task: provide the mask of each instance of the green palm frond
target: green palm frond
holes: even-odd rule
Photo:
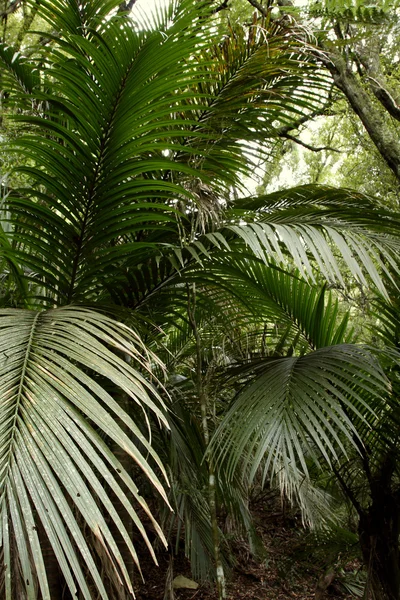
[[[104,21],[120,3],[118,0],[92,0],[83,4],[78,3],[73,0],[41,0],[39,14],[59,36],[76,35],[92,36],[96,30],[100,28],[104,25]],[[35,5],[35,0],[28,0],[27,4]]]
[[[392,23],[398,18],[395,9],[398,4],[390,0],[375,1],[355,0],[319,0],[309,9],[312,16],[324,17],[330,19],[340,20],[346,23],[352,23],[374,25],[379,25]]]
[[[343,444],[344,438],[354,444],[357,434],[351,419],[353,413],[362,419],[357,404],[365,411],[372,413],[364,398],[365,392],[381,399],[381,404],[388,390],[388,382],[379,365],[369,352],[361,347],[346,345],[339,345],[321,349],[300,358],[292,357],[259,362],[255,368],[254,378],[238,395],[223,420],[215,435],[213,443],[217,456],[226,457],[231,473],[243,459],[250,469],[250,476],[254,477],[260,465],[264,464],[264,476],[281,472],[283,487],[291,485],[286,476],[297,469],[307,474],[306,455],[311,456],[318,464],[322,457],[329,465],[332,458],[337,458],[339,452],[347,453]]]
[[[215,255],[214,260],[208,262],[206,271],[194,266],[181,276],[185,279],[192,279],[206,290],[208,286],[212,286],[215,306],[229,307],[229,298],[237,298],[236,313],[242,312],[244,320],[249,323],[250,315],[254,315],[254,320],[291,326],[295,332],[299,332],[310,347],[314,349],[351,341],[351,332],[347,326],[349,314],[339,315],[339,301],[326,291],[326,286],[312,286],[302,279],[297,272],[290,273],[272,264],[267,264],[249,257],[244,252],[242,255],[231,253],[228,255]]]
[[[115,524],[138,566],[137,555],[123,523],[104,488],[105,483],[126,509],[152,552],[150,542],[130,497],[145,510],[162,540],[163,535],[135,484],[104,441],[104,434],[128,453],[165,500],[165,490],[156,472],[164,472],[160,460],[139,427],[119,405],[100,383],[103,377],[144,409],[149,410],[165,425],[161,402],[138,369],[148,371],[152,358],[134,332],[102,315],[82,308],[69,307],[46,312],[15,310],[2,310],[0,314],[1,343],[0,462],[1,539],[4,555],[5,599],[11,600],[22,572],[24,592],[28,598],[34,598],[34,583],[37,578],[43,599],[50,599],[41,546],[45,540],[36,533],[40,521],[72,594],[79,589],[85,598],[92,598],[78,558],[79,554],[90,570],[101,599],[108,597],[94,558],[78,523],[76,513],[81,516],[106,551],[114,569],[130,591],[131,583],[119,549],[112,536],[104,514]]]
[[[40,4],[44,15],[62,35],[48,51],[43,76],[47,85],[35,96],[48,113],[16,116],[19,128],[26,131],[11,145],[14,152],[27,163],[17,168],[17,173],[29,180],[29,186],[14,190],[7,201],[15,227],[13,240],[18,258],[33,281],[60,304],[83,300],[98,293],[106,282],[111,286],[120,269],[146,251],[176,249],[187,243],[184,230],[205,194],[193,188],[193,181],[197,180],[214,194],[239,181],[239,174],[249,164],[243,153],[243,142],[265,137],[269,124],[294,111],[300,99],[292,95],[304,95],[302,107],[313,102],[301,85],[305,62],[304,52],[285,35],[262,33],[251,43],[236,36],[229,51],[230,63],[225,65],[223,51],[215,51],[210,6],[193,4],[185,0],[162,10],[160,18],[135,27],[135,16],[116,15],[103,19],[113,2],[94,2],[80,6],[66,2],[50,3]],[[161,229],[170,233],[169,240],[153,234]],[[192,239],[188,249],[194,257],[196,239]],[[59,240],[63,241],[64,250],[56,252]]]
[[[34,64],[26,59],[12,48],[4,44],[0,44],[0,63],[2,66],[2,82],[3,92],[11,95],[11,101],[22,98],[16,94],[14,96],[13,92],[19,92],[26,95],[31,94],[37,89],[40,83],[40,78],[39,73]],[[24,108],[30,105],[27,104],[28,98],[25,99]]]
[[[248,159],[264,153],[266,140],[274,137],[278,128],[321,102],[327,83],[321,75],[316,73],[313,62],[309,60],[308,49],[304,41],[297,40],[295,30],[277,26],[269,22],[261,26],[254,25],[247,28],[232,25],[229,34],[206,50],[202,60],[208,61],[213,77],[204,79],[198,86],[199,93],[205,97],[207,107],[199,111],[195,103],[193,117],[198,120],[197,131],[202,132],[213,132],[213,144],[207,143],[203,166],[206,171],[219,173],[218,164],[226,165],[225,177],[230,174],[229,183],[239,185],[235,172],[248,174]],[[194,147],[201,148],[204,141],[200,138]],[[310,85],[314,91],[310,95]],[[259,143],[256,151],[255,141]]]
[[[231,211],[232,219],[241,219],[241,224],[229,226],[259,258],[265,259],[271,257],[284,266],[289,256],[302,275],[313,281],[316,266],[328,281],[338,281],[345,287],[339,259],[356,279],[367,286],[366,273],[381,293],[387,298],[382,272],[393,282],[389,269],[398,270],[397,258],[399,250],[398,233],[400,222],[398,216],[378,206],[366,197],[348,190],[338,190],[324,186],[306,185],[265,196],[243,200]]]
[[[377,298],[374,303],[374,308],[373,313],[375,322],[371,328],[375,334],[377,333],[379,337],[387,347],[392,349],[400,347],[400,322],[397,295],[397,290],[392,289],[392,291],[390,303],[382,298]]]
[[[49,92],[41,95],[41,101],[49,100],[52,118],[22,115],[17,119],[27,127],[27,134],[14,142],[19,156],[28,156],[37,166],[21,166],[17,171],[29,177],[34,186],[9,195],[9,206],[19,223],[14,238],[20,249],[21,259],[62,303],[79,296],[79,289],[90,289],[97,274],[110,268],[137,249],[152,248],[152,242],[147,240],[121,243],[127,235],[132,236],[164,226],[175,229],[175,210],[164,200],[190,195],[183,187],[162,179],[162,172],[177,170],[177,165],[161,153],[169,148],[172,135],[182,136],[192,126],[179,115],[185,112],[183,104],[195,74],[186,60],[196,49],[197,42],[193,35],[193,20],[187,6],[182,6],[166,36],[159,32],[137,32],[128,18],[116,17],[102,26],[102,31],[93,40],[74,36],[70,44],[60,40],[62,52],[52,51],[53,64],[47,72]],[[49,250],[61,237],[67,249],[48,260]],[[171,115],[171,95],[176,97],[176,116]],[[195,80],[206,75],[200,67],[196,72]],[[192,167],[179,165],[179,170],[192,173]]]

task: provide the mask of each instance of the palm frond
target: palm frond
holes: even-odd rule
[[[314,282],[314,264],[328,281],[338,281],[345,287],[341,266],[343,262],[354,278],[367,286],[366,273],[382,295],[387,296],[381,272],[393,282],[389,269],[398,270],[397,258],[399,250],[398,238],[399,216],[376,205],[368,198],[348,190],[339,190],[323,186],[308,185],[279,192],[258,198],[243,200],[241,207],[232,209],[232,218],[241,219],[241,224],[229,226],[256,255],[264,259],[271,256],[284,266],[289,256],[302,275]]]
[[[343,439],[355,444],[357,433],[351,419],[352,413],[363,420],[357,405],[372,413],[364,399],[364,393],[371,393],[383,403],[388,390],[388,382],[377,362],[369,352],[361,347],[346,345],[339,345],[328,348],[323,348],[300,358],[291,357],[260,362],[257,366],[254,378],[238,395],[216,432],[212,444],[219,459],[226,457],[231,473],[243,459],[250,469],[250,477],[254,477],[259,467],[264,463],[264,477],[281,473],[283,485],[290,493],[290,474],[298,469],[307,475],[308,471],[305,455],[311,456],[318,465],[321,458],[329,464],[332,458],[337,458],[338,451],[346,453]]]
[[[124,449],[165,499],[167,495],[156,471],[165,473],[159,458],[138,426],[97,380],[104,378],[121,390],[143,409],[150,409],[165,426],[161,402],[138,369],[150,369],[148,356],[139,338],[128,328],[100,314],[81,308],[66,308],[44,312],[2,310],[0,314],[1,343],[0,486],[2,525],[1,539],[5,561],[5,600],[16,597],[12,592],[19,579],[19,570],[13,570],[15,564],[19,564],[24,580],[23,587],[27,598],[32,598],[33,583],[36,576],[43,598],[50,599],[40,546],[45,540],[38,538],[37,527],[40,521],[72,594],[79,588],[85,598],[92,598],[78,558],[80,554],[89,568],[101,598],[108,597],[94,558],[74,513],[79,513],[106,552],[121,581],[132,591],[131,584],[121,553],[112,536],[104,514],[114,523],[138,566],[137,555],[123,523],[104,488],[105,482],[126,509],[152,552],[150,542],[129,496],[145,510],[162,540],[163,535],[135,484],[102,438],[104,433],[117,445]],[[18,557],[13,556],[16,536]],[[146,457],[138,447],[144,448]]]
[[[25,95],[33,94],[40,84],[40,76],[38,71],[35,67],[35,64],[25,58],[19,53],[12,48],[2,43],[0,46],[0,59],[2,66],[2,82],[3,92],[7,94],[11,94],[11,102],[21,98],[17,93],[14,97],[13,92],[22,92],[22,97]],[[25,97],[24,108],[27,107],[28,98]]]
[[[41,0],[39,14],[49,25],[52,31],[56,31],[58,36],[77,35],[90,36],[95,35],[96,30],[104,26],[104,21],[112,14],[114,9],[121,3],[117,0],[93,0],[84,4],[80,4],[72,0]],[[35,0],[28,0],[27,4],[35,7]]]
[[[300,88],[305,58],[297,43],[292,45],[290,36],[260,34],[252,43],[237,36],[232,41],[229,66],[224,64],[224,51],[215,51],[210,7],[206,3],[195,7],[187,0],[171,4],[158,18],[139,27],[126,15],[113,15],[111,9],[115,2],[100,1],[81,5],[61,0],[54,5],[44,1],[39,9],[60,34],[46,57],[45,86],[36,96],[48,113],[16,116],[20,128],[27,131],[11,145],[18,156],[28,160],[16,170],[31,184],[10,193],[8,203],[15,226],[14,239],[18,259],[25,267],[29,278],[60,304],[80,301],[98,293],[107,280],[112,287],[114,278],[135,253],[185,245],[179,223],[188,219],[184,206],[190,203],[192,214],[201,199],[193,187],[193,180],[219,193],[235,182],[248,161],[243,154],[243,140],[254,141],[255,136],[265,138],[264,124],[296,110],[292,94],[304,95],[303,105],[312,102],[304,87]],[[171,232],[170,240],[151,239],[153,233],[161,228]],[[67,250],[56,251],[60,239]],[[189,245],[192,256],[197,242]]]
[[[250,314],[255,320],[290,326],[306,340],[310,348],[314,349],[351,341],[351,330],[347,327],[348,314],[339,315],[339,304],[332,294],[326,291],[326,286],[313,286],[300,277],[299,273],[286,271],[272,263],[268,264],[250,257],[244,253],[216,253],[206,265],[206,269],[200,269],[196,264],[182,274],[182,279],[195,281],[207,292],[207,286],[213,290],[209,292],[216,306],[229,307],[229,298],[237,298],[236,313],[242,312],[244,318],[249,325]]]

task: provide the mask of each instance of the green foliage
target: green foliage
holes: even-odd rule
[[[389,22],[396,17],[395,9],[398,3],[391,0],[376,1],[356,0],[326,0],[315,2],[310,9],[310,14],[313,16],[340,20],[348,23],[367,24],[381,25],[382,23]]]
[[[249,384],[240,392],[219,429],[216,439],[224,455],[229,454],[230,469],[235,468],[244,456],[245,463],[250,464],[250,478],[254,476],[267,453],[267,458],[264,473],[266,477],[270,470],[274,476],[278,471],[283,471],[282,478],[299,463],[304,474],[308,472],[305,455],[309,455],[318,463],[318,453],[330,462],[329,454],[337,459],[336,446],[346,452],[339,436],[343,432],[349,439],[354,432],[354,427],[348,415],[347,408],[362,417],[358,408],[370,410],[362,395],[366,392],[383,400],[388,388],[388,383],[383,373],[378,371],[376,365],[372,367],[370,355],[359,347],[339,345],[317,350],[308,356],[284,358],[280,360],[261,361],[251,367],[255,374]],[[329,389],[335,399],[328,402],[326,394]],[[288,485],[290,490],[296,479],[295,473]],[[321,403],[320,392],[324,398]]]
[[[3,310],[0,319],[2,332],[1,397],[1,481],[2,541],[4,553],[3,585],[6,597],[11,597],[18,574],[14,569],[13,536],[16,536],[20,565],[29,597],[35,597],[37,583],[44,598],[50,597],[42,551],[35,524],[39,517],[71,592],[81,590],[85,597],[90,598],[90,592],[76,553],[78,548],[102,597],[106,598],[107,594],[75,513],[79,512],[106,551],[110,551],[129,589],[131,584],[124,562],[98,502],[118,528],[136,564],[139,560],[125,527],[104,489],[105,480],[120,500],[150,547],[147,535],[124,487],[149,515],[160,536],[164,537],[132,479],[101,438],[104,433],[127,452],[166,499],[163,486],[153,469],[151,461],[162,468],[159,459],[138,427],[99,382],[99,378],[107,378],[114,388],[120,388],[137,403],[150,409],[164,422],[163,414],[152,398],[154,392],[140,373],[115,354],[116,349],[146,367],[146,351],[138,337],[126,327],[92,311],[70,307],[46,312]],[[115,415],[144,447],[147,459],[115,420]]]
[[[250,175],[267,139],[274,139],[281,128],[324,103],[326,85],[305,42],[283,22],[264,21],[263,27],[231,27],[219,38],[212,5],[181,0],[147,12],[138,4],[130,15],[119,11],[116,0],[95,0],[82,4],[69,0],[42,0],[37,16],[47,23],[46,44],[31,53],[0,47],[8,123],[12,123],[3,166],[15,163],[2,202],[0,241],[4,308],[1,312],[0,471],[1,544],[5,565],[0,593],[6,598],[50,598],[50,585],[40,545],[47,545],[55,555],[69,592],[85,597],[118,598],[132,589],[127,561],[139,562],[128,532],[127,519],[132,519],[153,552],[139,515],[145,511],[162,541],[165,537],[133,480],[132,461],[164,502],[177,508],[176,516],[164,515],[164,527],[178,538],[182,532],[195,574],[204,580],[216,571],[212,505],[206,493],[213,467],[217,469],[216,502],[254,539],[247,503],[248,480],[241,454],[252,478],[262,463],[265,476],[277,476],[288,493],[302,477],[301,504],[321,497],[308,480],[308,463],[328,463],[358,443],[356,425],[369,429],[389,387],[380,366],[368,349],[351,345],[352,337],[336,297],[326,292],[326,283],[345,285],[343,271],[362,285],[374,284],[385,298],[397,275],[399,216],[355,192],[311,185],[259,197],[232,199],[231,188],[243,190],[242,175]],[[219,458],[231,451],[229,460],[213,461],[220,443]],[[102,572],[113,573],[113,582],[103,581]],[[163,359],[169,371],[165,386]],[[209,435],[214,435],[212,449],[207,448]]]

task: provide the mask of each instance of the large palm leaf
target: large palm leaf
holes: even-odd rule
[[[105,514],[114,522],[137,565],[138,558],[120,515],[116,511],[104,488],[105,484],[120,501],[140,531],[151,551],[151,546],[135,507],[139,505],[146,511],[162,539],[163,535],[132,479],[105,442],[104,435],[129,454],[165,499],[165,493],[157,472],[164,472],[159,459],[136,423],[121,408],[101,383],[102,378],[108,381],[115,389],[119,388],[144,410],[150,410],[165,424],[160,402],[139,370],[149,369],[149,358],[140,340],[131,330],[100,314],[80,308],[66,308],[45,312],[2,310],[0,316],[1,341],[0,438],[1,540],[4,556],[2,585],[6,600],[16,597],[18,585],[22,585],[21,597],[36,598],[38,585],[43,599],[50,598],[41,546],[47,536],[72,595],[79,589],[85,598],[91,598],[88,581],[83,574],[79,553],[89,569],[101,597],[108,597],[89,545],[80,528],[79,513],[105,551],[122,581],[132,591],[131,584],[120,550],[112,536]],[[42,533],[38,536],[39,523]]]
[[[368,403],[368,398],[373,398],[376,405],[384,406],[389,384],[378,363],[373,361],[371,353],[357,346],[338,345],[327,348],[322,348],[302,357],[289,357],[280,359],[264,360],[250,366],[254,373],[250,381],[239,393],[215,434],[214,445],[221,448],[218,453],[229,458],[230,469],[234,470],[243,459],[250,468],[250,477],[254,477],[259,467],[263,465],[264,477],[279,475],[284,489],[292,496],[303,476],[308,473],[307,456],[318,462],[322,459],[329,464],[342,453],[346,454],[343,438],[356,444],[358,435],[352,419],[353,414],[365,424],[365,419],[359,409],[377,419],[376,414]]]
[[[278,358],[285,346],[278,342],[279,351],[272,345],[273,354],[265,359],[265,352],[254,346],[247,355],[232,362],[228,370],[229,384],[243,386],[232,403],[216,432],[212,443],[220,459],[225,456],[232,474],[240,464],[248,464],[250,478],[254,478],[260,466],[264,467],[264,477],[278,477],[289,494],[300,491],[299,485],[307,475],[309,461],[318,462],[322,459],[329,464],[340,456],[346,456],[349,442],[360,449],[360,435],[364,441],[379,435],[382,413],[388,413],[389,383],[371,348],[366,348],[342,343],[352,339],[353,333],[347,329],[348,313],[339,319],[338,302],[322,288],[311,286],[294,274],[263,262],[237,257],[228,264],[216,259],[208,274],[192,274],[198,285],[211,285],[212,295],[217,305],[224,306],[224,294],[236,298],[236,307],[268,325],[281,324],[289,328],[284,330],[284,342],[291,341],[287,357]],[[258,338],[259,343],[265,343],[266,327]]]
[[[347,327],[349,315],[345,310],[340,315],[338,299],[326,291],[326,286],[313,286],[300,277],[300,272],[284,270],[273,263],[266,264],[243,253],[233,253],[229,255],[215,254],[212,261],[208,262],[206,271],[194,266],[181,275],[184,280],[196,282],[205,295],[213,301],[214,309],[213,314],[218,313],[218,307],[226,313],[227,321],[237,326],[240,322],[250,326],[250,322],[289,326],[295,335],[299,333],[309,349],[315,349],[353,340],[351,330]],[[231,312],[232,298],[237,303]]]
[[[256,255],[264,259],[271,256],[284,266],[288,255],[303,276],[314,282],[315,265],[328,281],[338,281],[344,288],[343,263],[357,281],[367,286],[366,274],[385,296],[385,287],[381,275],[383,271],[391,281],[390,268],[397,270],[399,218],[370,198],[348,190],[331,188],[323,186],[307,185],[264,196],[242,200],[232,209],[232,216],[240,216],[243,224],[230,226],[246,243]]]
[[[130,259],[128,268],[120,271],[120,281],[110,289],[115,299],[119,293],[126,297],[129,292],[137,298],[125,301],[138,305],[145,303],[152,295],[152,290],[170,289],[180,282],[182,276],[189,280],[193,277],[206,282],[207,278],[214,279],[218,269],[222,281],[224,268],[227,281],[232,272],[232,262],[241,257],[243,272],[248,268],[244,265],[255,256],[266,264],[273,263],[282,270],[294,264],[300,277],[314,283],[322,277],[331,284],[345,289],[353,282],[368,287],[373,283],[386,298],[385,281],[393,281],[390,271],[397,272],[399,219],[397,215],[381,207],[370,198],[350,191],[320,186],[302,186],[265,196],[240,200],[218,216],[218,230],[185,234],[178,249],[167,248],[166,239],[171,240],[170,233],[162,233],[154,238],[153,255],[143,261],[143,254]],[[156,239],[163,245],[162,257]],[[257,276],[266,277],[267,270],[262,276],[260,271]],[[256,276],[253,280],[257,287]]]
[[[48,67],[42,71],[42,86],[32,91],[42,105],[48,107],[48,114],[20,115],[18,120],[27,133],[16,140],[14,147],[19,156],[29,157],[26,165],[18,168],[19,174],[29,177],[30,187],[13,191],[9,204],[19,224],[14,236],[20,259],[51,296],[61,303],[86,297],[114,275],[118,267],[135,260],[135,252],[182,244],[182,229],[176,225],[186,219],[173,208],[179,200],[183,207],[189,201],[195,207],[197,198],[187,180],[196,178],[218,190],[238,181],[238,173],[245,163],[237,128],[242,138],[266,135],[260,122],[278,120],[281,114],[295,110],[290,94],[295,93],[301,80],[301,71],[289,38],[277,37],[266,45],[259,39],[256,44],[235,48],[235,58],[227,68],[213,50],[213,42],[207,18],[210,8],[196,4],[196,13],[191,2],[172,3],[154,19],[135,21],[117,14],[104,22],[103,16],[109,9],[109,3],[78,8],[74,3],[43,3],[42,12],[63,35],[46,56]],[[241,97],[237,92],[227,98],[227,89],[239,84],[248,92]],[[170,233],[169,242],[152,235],[161,227]],[[30,68],[22,65],[11,70],[20,78]],[[53,250],[50,262],[49,246],[59,247],[61,239],[66,250]],[[229,115],[228,122],[221,114],[221,105]],[[10,67],[9,52],[4,53]]]

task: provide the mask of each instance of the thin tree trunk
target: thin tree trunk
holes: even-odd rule
[[[225,576],[221,558],[220,545],[220,534],[218,524],[218,518],[216,492],[216,477],[215,468],[212,459],[207,459],[209,477],[208,486],[208,498],[210,514],[214,551],[214,559],[216,571],[218,599],[223,600],[226,598]],[[188,285],[188,317],[196,343],[196,347],[197,363],[196,368],[198,395],[201,413],[203,435],[206,448],[209,444],[210,438],[208,423],[208,399],[203,385],[202,362],[202,350],[200,337],[197,326],[195,315],[195,309],[196,305],[195,298],[195,286],[193,285],[192,291]]]
[[[390,451],[385,457],[374,476],[369,478],[371,497],[371,504],[367,509],[359,513],[359,539],[364,561],[368,576],[365,600],[400,600],[400,550],[399,545],[400,523],[400,508],[398,494],[393,488],[393,476],[396,465],[396,456]]]
[[[373,63],[369,64],[370,75],[368,85],[380,104],[374,102],[363,83],[352,70],[352,65],[349,65],[345,57],[331,44],[320,47],[326,55],[324,59],[320,53],[319,58],[323,60],[325,66],[330,72],[336,87],[340,89],[346,97],[351,107],[363,124],[371,140],[388,166],[400,182],[400,144],[396,132],[388,124],[387,114],[400,121],[400,109],[388,90],[384,80]],[[283,8],[294,6],[293,0],[277,0],[277,4]],[[362,56],[358,58],[362,63]],[[247,0],[253,5],[253,1]],[[265,15],[265,11],[259,11]]]
[[[367,592],[366,600],[400,600],[400,561],[398,540],[399,536],[399,518],[397,506],[390,506],[389,502],[384,502],[380,506],[373,505],[364,518],[360,518],[359,529],[359,538],[364,562],[368,573]]]

